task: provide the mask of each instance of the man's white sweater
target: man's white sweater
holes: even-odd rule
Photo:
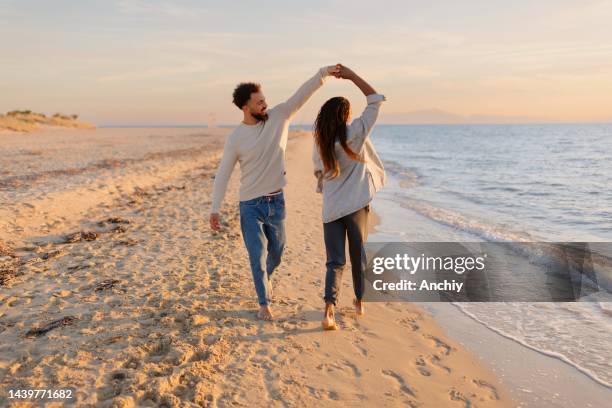
[[[247,125],[242,123],[228,136],[225,142],[223,155],[214,182],[212,201],[212,213],[219,212],[231,174],[237,161],[239,162],[241,174],[239,196],[240,201],[249,200],[278,190],[286,186],[285,167],[285,152],[288,136],[289,123],[296,113],[323,84],[325,79],[329,75],[326,67],[322,67],[312,78],[307,81],[286,101],[268,110],[268,118],[265,122],[261,121],[255,125]]]

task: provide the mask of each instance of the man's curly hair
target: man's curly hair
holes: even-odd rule
[[[249,83],[240,83],[235,89],[233,93],[233,102],[240,110],[247,103],[250,98],[252,93],[256,93],[260,91],[261,85],[257,83],[247,82]]]

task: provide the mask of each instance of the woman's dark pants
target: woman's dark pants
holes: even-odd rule
[[[337,305],[341,283],[342,273],[346,262],[345,251],[346,241],[348,237],[349,254],[351,265],[355,297],[359,300],[363,298],[365,273],[367,263],[364,244],[367,239],[368,229],[368,218],[370,209],[369,205],[355,212],[328,223],[323,224],[327,259],[326,266],[325,291],[324,301]]]

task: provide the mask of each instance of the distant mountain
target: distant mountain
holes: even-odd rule
[[[526,116],[483,115],[459,115],[451,113],[438,109],[433,108],[429,109],[419,110],[402,113],[393,113],[387,114],[381,113],[379,123],[384,124],[496,124],[519,123],[540,123],[544,120]]]

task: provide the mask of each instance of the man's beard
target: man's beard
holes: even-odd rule
[[[251,113],[251,116],[255,118],[256,120],[265,122],[266,121],[268,120],[268,115],[267,113],[259,114],[255,113]]]

